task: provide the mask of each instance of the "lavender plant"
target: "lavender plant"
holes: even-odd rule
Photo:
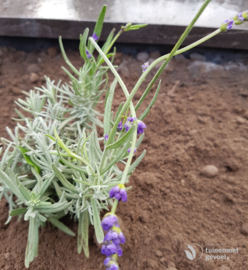
[[[63,57],[71,72],[62,67],[71,80],[70,84],[55,83],[46,77],[46,86],[32,90],[27,95],[26,100],[18,99],[16,103],[28,116],[16,109],[16,113],[19,117],[14,132],[7,128],[10,140],[2,138],[5,148],[0,165],[0,198],[5,197],[9,204],[10,213],[6,224],[10,221],[12,216],[23,216],[25,221],[29,221],[28,243],[26,249],[25,264],[26,268],[38,254],[39,227],[44,225],[48,221],[67,234],[74,236],[76,235],[59,220],[67,214],[78,223],[78,253],[84,250],[85,255],[89,258],[88,239],[88,232],[90,224],[94,226],[96,238],[99,243],[103,243],[101,253],[107,256],[104,262],[108,270],[119,269],[117,258],[122,255],[122,250],[120,245],[125,243],[125,237],[119,225],[118,218],[115,214],[118,203],[127,201],[128,196],[127,192],[132,187],[126,187],[132,174],[145,155],[145,150],[132,164],[132,159],[134,154],[144,138],[144,132],[147,127],[143,121],[157,98],[161,83],[159,82],[154,96],[149,105],[141,115],[137,117],[136,112],[158,78],[173,56],[190,49],[221,32],[225,32],[231,29],[234,24],[239,25],[248,20],[248,11],[240,13],[231,20],[225,21],[218,30],[196,42],[180,50],[179,48],[210,0],[206,0],[197,14],[169,55],[164,55],[150,64],[146,63],[142,66],[142,75],[130,94],[112,62],[116,51],[109,53],[114,43],[121,34],[126,31],[137,30],[146,25],[133,25],[129,23],[125,26],[114,36],[114,29],[110,34],[101,49],[97,43],[100,37],[106,10],[106,5],[101,11],[92,36],[88,38],[88,28],[80,38],[80,53],[85,63],[78,71],[72,64],[67,57],[60,37],[59,42]],[[148,74],[156,64],[164,61],[135,107],[132,101],[133,97]],[[115,90],[118,82],[126,97],[126,101],[120,104],[115,114],[111,111]],[[96,106],[100,101],[100,96],[105,90],[106,94],[103,119],[103,124],[99,119],[100,112],[96,111]],[[114,74],[115,79],[109,88],[107,73],[109,69]],[[107,213],[101,222],[100,215],[102,210],[109,211],[109,205],[112,211]],[[99,137],[97,126],[103,129],[104,137]],[[120,170],[118,165],[121,161],[125,166],[124,172]],[[94,49],[100,56],[94,57]]]

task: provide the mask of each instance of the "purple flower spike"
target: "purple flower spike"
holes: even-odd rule
[[[118,129],[121,130],[123,129],[122,125],[122,121],[120,121],[120,123],[118,125]]]
[[[107,142],[107,141],[109,138],[110,137],[106,134],[104,137],[105,142]]]
[[[113,214],[112,213],[105,215],[105,216],[102,221],[101,224],[104,231],[108,231],[118,222],[117,217]]]
[[[96,41],[100,38],[95,34],[97,33],[93,33],[92,38]]]
[[[145,72],[146,70],[149,66],[149,62],[144,63],[141,67],[142,67],[142,72]]]
[[[138,121],[138,125],[137,134],[139,134],[144,133],[144,129],[148,127],[141,121]]]
[[[128,151],[129,154],[131,150],[131,149],[130,147],[127,151]],[[134,152],[135,153],[137,151],[135,147]]]
[[[91,58],[92,56],[88,50],[86,50],[86,54],[87,58]]]

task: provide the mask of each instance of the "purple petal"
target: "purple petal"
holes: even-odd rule
[[[120,192],[121,196],[121,200],[124,202],[127,202],[127,193],[125,189],[121,189]]]
[[[115,195],[115,199],[120,200],[121,198],[121,194],[118,192],[116,192]]]
[[[93,33],[92,38],[96,41],[100,38],[95,34],[97,33]]]
[[[106,267],[111,260],[111,257],[107,257],[104,261],[103,263]]]
[[[126,241],[124,234],[121,232],[119,233],[119,237],[121,244],[124,244]]]
[[[115,247],[117,248],[117,252],[116,252],[119,257],[123,255],[123,254],[122,250],[120,246]]]
[[[120,121],[120,123],[118,125],[118,129],[121,130],[123,129],[122,125],[122,121]]]

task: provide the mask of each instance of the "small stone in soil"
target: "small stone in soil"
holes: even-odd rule
[[[236,123],[240,125],[244,124],[246,121],[245,119],[241,117],[237,117],[236,119]]]
[[[39,76],[35,73],[31,73],[30,77],[30,81],[33,83],[35,83],[39,80]]]
[[[156,256],[160,258],[163,256],[162,252],[159,250],[156,251]]]
[[[233,171],[234,171],[234,172],[239,170],[240,169],[240,165],[238,161],[237,160],[233,158],[230,158],[226,160],[226,166],[228,170]]]
[[[192,130],[190,130],[189,133],[191,136],[195,136],[193,135],[197,134],[198,131],[194,129]]]
[[[30,73],[36,73],[41,71],[41,69],[39,65],[35,64],[31,64],[27,67],[27,71]]]
[[[212,177],[216,176],[218,172],[218,168],[213,165],[208,165],[204,167],[201,172],[203,175],[209,177],[209,178]]]
[[[54,58],[58,53],[58,52],[57,48],[53,47],[54,48],[49,48],[48,51],[47,51],[50,58]]]
[[[142,62],[146,62],[148,60],[149,56],[150,55],[146,52],[141,52],[137,54],[137,60],[141,61]]]
[[[247,236],[248,234],[248,223],[244,223],[246,224],[243,224],[240,230],[240,231],[242,234]]]

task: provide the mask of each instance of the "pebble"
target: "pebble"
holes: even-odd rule
[[[198,116],[197,118],[198,122],[202,124],[206,124],[207,123],[207,119],[206,118],[202,116]]]
[[[242,234],[247,236],[248,234],[248,223],[244,223],[246,224],[243,224],[240,230],[240,231]]]
[[[211,177],[212,177],[216,176],[218,172],[218,168],[213,165],[208,165],[204,167],[201,172],[202,174],[210,178]]]
[[[144,211],[141,215],[140,213],[139,219],[141,222],[146,223],[147,223],[149,219],[149,215],[145,212]]]
[[[236,119],[236,123],[240,125],[244,124],[246,121],[245,119],[241,117],[237,117]]]
[[[120,74],[122,77],[129,77],[129,70],[125,62],[123,62],[117,69],[117,70]]]
[[[58,53],[58,49],[55,47],[51,48],[49,48],[48,51],[47,51],[50,58],[54,58]]]
[[[33,83],[35,83],[39,80],[39,76],[35,73],[31,73],[30,77],[30,81]]]
[[[248,120],[248,112],[247,110],[244,114],[244,118]]]
[[[226,160],[226,166],[229,170],[234,172],[239,170],[240,169],[240,165],[238,161],[237,160],[233,158],[230,158]]]
[[[174,268],[175,268],[175,264],[172,262],[168,262],[168,267],[171,268],[169,267]]]
[[[155,51],[150,53],[150,58],[155,59],[159,58],[161,55],[159,51]]]
[[[198,131],[194,129],[192,130],[190,130],[189,133],[191,136],[195,136],[193,135],[197,134]]]
[[[149,54],[146,52],[141,52],[137,54],[137,60],[141,61],[142,62],[146,62],[149,58]]]
[[[175,60],[181,61],[179,60],[185,60],[186,59],[183,54],[178,54],[180,55],[176,55],[175,58],[174,56]]]
[[[220,270],[231,270],[228,266],[224,265],[223,264],[220,268]]]
[[[159,250],[158,250],[155,252],[157,257],[161,258],[163,255],[161,251]]]
[[[190,59],[195,60],[202,61],[206,61],[206,57],[198,53],[194,53],[190,54]]]
[[[30,73],[37,73],[41,71],[41,69],[39,65],[35,64],[31,64],[27,67],[27,71]]]

